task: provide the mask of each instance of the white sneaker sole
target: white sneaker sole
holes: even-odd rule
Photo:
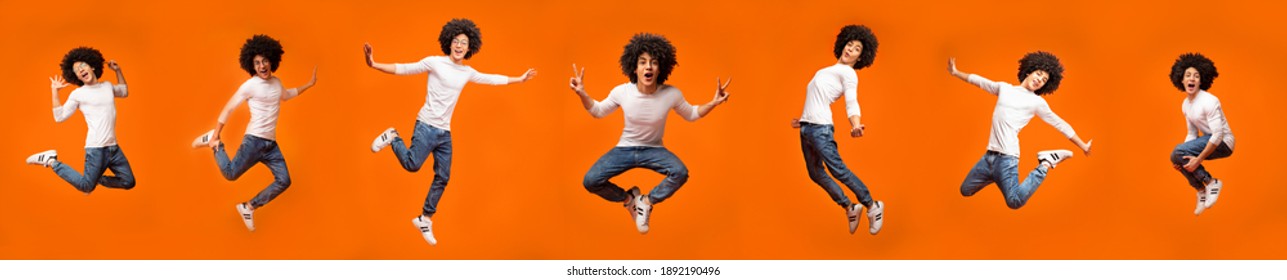
[[[849,232],[851,235],[855,233],[861,223],[861,212],[862,206],[859,204],[852,204],[846,211],[846,215],[848,220]]]
[[[637,196],[636,199],[635,206],[634,210],[636,215],[635,220],[636,227],[638,231],[642,234],[647,234],[650,230],[649,220],[651,215],[652,207],[651,205],[646,205],[642,200],[644,196]]]
[[[1203,213],[1206,209],[1205,203],[1207,199],[1206,195],[1206,190],[1202,190],[1197,192],[1198,199],[1197,200],[1194,212],[1194,215],[1199,215]]]
[[[883,228],[883,213],[885,209],[885,204],[881,201],[876,201],[877,209],[880,211],[871,216],[870,212],[868,216],[869,222],[869,233],[872,235],[877,235]]]
[[[249,231],[255,231],[253,219],[253,213],[254,211],[244,207],[243,204],[237,204],[236,207],[238,213],[244,224]]]
[[[1219,195],[1223,188],[1223,182],[1217,179],[1213,179],[1213,183],[1209,184],[1206,189],[1207,195],[1207,199],[1204,205],[1205,208],[1212,208],[1217,201]]]
[[[390,145],[394,139],[398,136],[394,128],[388,128],[373,140],[371,147],[371,150],[373,153],[378,152],[384,148]]]
[[[1055,167],[1063,161],[1073,157],[1075,155],[1069,150],[1047,150],[1038,152],[1038,156],[1039,162],[1043,161],[1049,163],[1052,168]]]
[[[208,147],[214,132],[215,131],[210,130],[194,139],[192,146],[195,150],[195,148]]]
[[[57,159],[57,155],[56,150],[48,150],[29,156],[26,160],[26,164],[39,165],[46,167],[51,166],[50,161]]]
[[[417,217],[412,220],[413,224],[421,234],[423,239],[432,246],[436,246],[437,241],[432,232],[432,222],[426,223],[421,223],[419,217]]]

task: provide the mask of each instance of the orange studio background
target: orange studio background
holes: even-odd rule
[[[1281,65],[1287,58],[1281,4],[1232,1],[1095,1],[1070,3],[1018,1],[646,1],[479,1],[449,4],[420,1],[226,1],[187,3],[140,1],[57,2],[0,1],[0,57],[6,94],[0,109],[0,167],[4,180],[0,187],[0,258],[11,259],[1281,259],[1287,256],[1283,155]],[[681,89],[697,105],[713,98],[715,78],[733,76],[730,101],[695,123],[671,116],[664,143],[688,165],[692,178],[672,199],[656,206],[649,235],[639,235],[619,204],[604,201],[581,187],[583,173],[621,136],[621,112],[597,120],[587,114],[567,85],[572,63],[586,67],[587,91],[599,100],[614,86],[627,81],[616,64],[623,45],[637,32],[662,33],[677,46],[679,64],[668,83]],[[1054,169],[1026,208],[1010,211],[994,186],[966,199],[958,193],[961,179],[985,151],[994,97],[947,74],[944,61],[956,56],[961,70],[1014,84],[1019,57],[1035,49],[1057,53],[1067,69],[1063,86],[1046,100],[1085,140],[1094,140],[1092,157],[1078,156]],[[402,170],[389,152],[370,153],[370,140],[391,125],[408,137],[425,96],[425,76],[393,76],[365,67],[361,47],[370,41],[380,62],[410,62],[441,53],[436,40],[442,24],[453,18],[472,18],[482,29],[484,48],[467,63],[483,72],[515,76],[532,67],[540,74],[528,83],[504,86],[468,85],[453,119],[454,172],[435,219],[436,247],[427,246],[408,221],[418,214],[432,178],[430,164],[416,174]],[[860,71],[859,98],[869,135],[858,139],[838,137],[842,157],[887,207],[885,229],[877,236],[847,234],[844,214],[805,173],[797,134],[787,123],[800,114],[807,84],[816,70],[835,63],[831,48],[837,31],[846,24],[866,24],[881,40],[874,66]],[[208,149],[190,149],[191,138],[213,127],[221,107],[247,76],[237,65],[238,51],[245,38],[262,33],[280,39],[286,50],[278,75],[289,88],[306,82],[313,66],[319,67],[319,83],[304,95],[282,104],[277,136],[294,181],[289,190],[256,213],[257,232],[247,232],[232,209],[271,182],[267,168],[256,166],[237,182],[222,179]],[[68,49],[92,45],[122,65],[131,95],[117,101],[117,138],[135,170],[138,186],[130,192],[103,188],[84,196],[44,168],[22,164],[22,158],[40,151],[56,148],[65,163],[82,170],[85,123],[79,113],[60,125],[51,120],[47,78],[60,73],[57,64]],[[1206,162],[1208,169],[1227,184],[1217,206],[1195,218],[1193,191],[1167,161],[1170,151],[1184,139],[1183,94],[1169,84],[1169,68],[1178,54],[1197,51],[1214,59],[1221,74],[1210,91],[1220,97],[1239,145],[1231,158]],[[1023,132],[1021,176],[1034,167],[1036,150],[1076,147],[1038,119]],[[231,151],[238,146],[249,115],[242,106],[223,133]],[[637,169],[614,180],[651,189],[662,176]],[[115,82],[110,70],[101,79]]]

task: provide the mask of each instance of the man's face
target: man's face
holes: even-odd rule
[[[1195,67],[1190,67],[1185,70],[1182,81],[1182,83],[1184,86],[1184,91],[1189,94],[1194,94],[1198,93],[1201,80],[1201,74]]]
[[[73,69],[77,76],[76,78],[80,80],[84,84],[94,84],[97,78],[94,73],[95,69],[87,63],[78,61],[73,64]]]
[[[255,72],[257,73],[254,75],[263,79],[269,79],[272,75],[272,65],[270,61],[266,58],[261,55],[256,55],[253,60]]]
[[[851,66],[857,63],[860,59],[860,55],[863,49],[863,45],[861,41],[857,40],[849,41],[842,51],[840,61],[843,64],[849,65]]]
[[[1034,92],[1040,89],[1045,85],[1049,78],[1049,74],[1043,70],[1037,70],[1030,73],[1025,79],[1022,83],[1024,88]]]
[[[470,40],[468,36],[464,34],[459,34],[455,36],[451,43],[451,51],[449,55],[453,61],[459,61],[464,60],[469,51],[470,47]]]
[[[651,54],[645,52],[638,57],[635,72],[638,84],[647,87],[651,87],[657,85],[656,80],[660,65],[658,60],[654,58]]]

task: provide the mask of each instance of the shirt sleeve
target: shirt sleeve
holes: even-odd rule
[[[998,95],[1000,87],[1002,86],[1002,82],[995,82],[985,78],[976,74],[972,74],[967,77],[967,81],[972,84],[976,85],[985,91],[993,95]]]
[[[112,86],[114,96],[118,98],[124,98],[128,97],[128,89],[126,85],[124,84],[120,84],[116,85]]]
[[[687,121],[693,122],[701,118],[697,107],[687,102],[683,95],[678,89],[674,89],[676,96],[672,105],[672,110],[677,114]]]
[[[1205,109],[1207,125],[1211,130],[1212,134],[1208,143],[1217,145],[1223,141],[1227,123],[1220,104],[1219,101],[1215,101],[1206,111]]]
[[[78,108],[80,102],[79,99],[79,94],[73,90],[73,93],[69,96],[67,101],[61,106],[53,108],[54,119],[56,123],[60,123],[68,119]]]
[[[233,96],[226,104],[222,110],[218,118],[219,123],[226,123],[229,116],[241,103],[248,99],[250,95],[249,93],[248,84],[243,84]]]
[[[497,74],[488,74],[479,72],[471,69],[470,83],[471,82],[479,84],[494,85],[504,85],[508,84],[509,77]]]
[[[398,63],[394,65],[395,69],[394,74],[399,75],[413,75],[432,71],[432,67],[430,62],[430,58],[425,58],[417,62],[411,63]]]
[[[290,88],[284,90],[282,95],[280,99],[284,101],[287,101],[292,99],[298,96],[299,94],[298,88]]]
[[[1042,104],[1038,107],[1037,114],[1041,119],[1052,126],[1064,135],[1069,138],[1076,136],[1074,129],[1050,109],[1048,103],[1042,102]]]
[[[601,101],[595,101],[587,111],[595,118],[601,118],[613,112],[620,106],[619,99],[621,92],[618,87],[613,89],[605,99]]]
[[[843,80],[844,94],[847,116],[851,118],[855,116],[861,116],[861,110],[857,100],[857,92],[858,80],[856,75],[849,71],[851,75],[844,75]]]

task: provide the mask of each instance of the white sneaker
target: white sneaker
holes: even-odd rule
[[[853,204],[846,208],[846,215],[848,219],[848,225],[849,233],[851,234],[855,233],[860,223],[860,215],[863,208],[861,204]]]
[[[245,225],[252,233],[255,229],[253,219],[253,214],[254,210],[249,208],[245,203],[240,203],[235,206],[238,212]]]
[[[874,207],[869,207],[867,210],[867,216],[869,220],[869,232],[872,236],[878,234],[882,227],[883,223],[883,219],[884,205],[882,201],[874,201]]]
[[[374,140],[371,147],[371,152],[378,152],[392,143],[394,139],[398,137],[398,132],[392,127],[387,129],[378,136]]]
[[[418,229],[421,233],[423,238],[432,246],[436,245],[437,241],[433,234],[432,229],[432,221],[428,218],[424,218],[422,214],[421,216],[418,216],[412,220],[413,223]]]
[[[199,136],[192,142],[192,146],[194,149],[197,148],[208,147],[214,134],[214,130],[211,130]]]
[[[1207,208],[1205,204],[1207,200],[1207,194],[1205,190],[1200,190],[1196,192],[1197,194],[1197,201],[1196,206],[1194,212],[1195,215],[1200,215]]]
[[[53,163],[57,162],[57,155],[56,150],[48,150],[29,156],[26,160],[26,164],[40,165],[46,167],[51,167]]]
[[[635,217],[635,223],[638,231],[642,234],[646,234],[650,231],[649,221],[652,210],[652,205],[646,204],[643,200],[645,196],[635,196],[635,201],[633,206]]]
[[[627,199],[624,203],[625,209],[629,212],[631,220],[635,220],[637,215],[634,207],[636,204],[636,198],[640,197],[641,193],[640,189],[636,186],[632,186],[632,188],[627,191]]]
[[[1222,181],[1216,179],[1212,179],[1212,182],[1208,183],[1206,187],[1206,191],[1207,198],[1204,204],[1204,208],[1210,208],[1214,205],[1218,198],[1220,192],[1222,188]]]
[[[1061,150],[1050,150],[1042,151],[1038,152],[1038,158],[1039,162],[1045,162],[1049,163],[1051,168],[1057,167],[1057,164],[1069,158],[1073,157],[1074,153],[1072,151],[1060,149]]]

